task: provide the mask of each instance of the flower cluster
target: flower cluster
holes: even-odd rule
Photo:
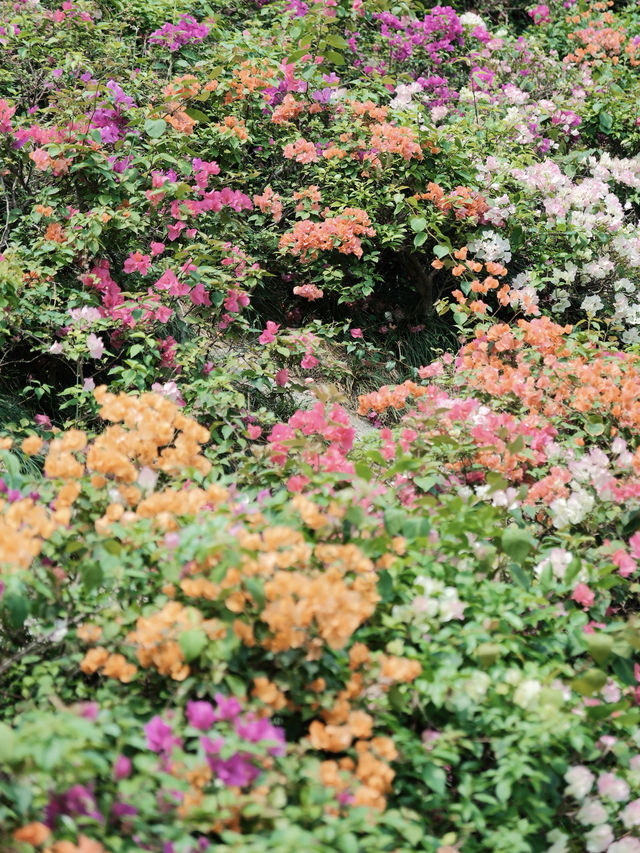
[[[292,230],[282,235],[279,242],[279,248],[301,258],[302,262],[313,260],[322,251],[336,250],[342,254],[352,254],[361,259],[363,253],[361,237],[366,236],[373,237],[376,233],[366,212],[358,208],[345,208],[342,213],[336,216],[329,216],[326,211],[323,222],[314,222],[307,220],[296,222]]]

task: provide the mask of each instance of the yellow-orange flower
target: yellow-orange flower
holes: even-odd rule
[[[33,822],[14,831],[13,836],[14,840],[27,843],[33,846],[39,846],[44,843],[50,834],[49,828],[41,822]]]

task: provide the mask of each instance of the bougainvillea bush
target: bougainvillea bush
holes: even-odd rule
[[[329,0],[210,0],[0,0],[0,848],[3,853],[300,853],[640,853],[640,93],[640,11],[634,2],[555,0],[535,5]]]

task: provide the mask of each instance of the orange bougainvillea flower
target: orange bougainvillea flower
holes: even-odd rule
[[[33,822],[14,831],[13,836],[14,840],[27,843],[33,846],[39,846],[44,843],[51,833],[48,827],[44,824],[40,822]]]
[[[373,729],[373,717],[363,711],[357,710],[351,712],[348,717],[348,724],[354,736],[358,738],[368,738],[371,736]]]
[[[348,748],[351,744],[353,739],[353,733],[348,725],[326,725],[316,720],[311,723],[309,730],[309,739],[313,747],[316,749],[333,752],[341,752]]]
[[[422,670],[422,666],[418,661],[400,657],[383,655],[380,659],[382,676],[396,682],[409,682],[415,680],[420,674]]]
[[[43,441],[38,435],[31,435],[24,439],[21,446],[23,452],[29,456],[38,454],[43,445]]]
[[[169,84],[165,87],[164,92],[165,96],[169,98],[179,98],[185,100],[196,96],[200,90],[200,84],[195,75],[187,74],[180,77],[176,78]]]
[[[79,625],[76,632],[78,639],[86,643],[91,644],[98,642],[102,633],[102,628],[97,625],[86,623]]]
[[[353,670],[364,664],[368,663],[370,659],[370,652],[366,645],[359,642],[354,643],[349,652],[349,667]]]
[[[276,685],[264,677],[254,678],[254,688],[251,695],[257,698],[266,705],[270,706],[274,710],[279,710],[286,706],[287,702],[285,695]]]
[[[109,652],[104,647],[96,647],[87,651],[80,665],[81,670],[87,674],[92,674],[102,667],[109,657]]]
[[[60,223],[49,223],[45,232],[45,238],[47,241],[54,242],[61,244],[65,242],[67,238],[65,231]]]
[[[110,677],[116,678],[123,683],[129,683],[133,678],[137,671],[137,667],[126,660],[122,654],[111,654],[103,666],[103,675]]]

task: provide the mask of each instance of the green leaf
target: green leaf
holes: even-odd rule
[[[426,242],[428,238],[428,233],[424,231],[423,232],[417,233],[414,238],[414,245],[417,249]]]
[[[392,600],[394,595],[394,590],[393,581],[390,573],[386,570],[381,570],[378,574],[378,581],[377,588],[383,603],[385,603]]]
[[[14,753],[17,740],[17,736],[14,730],[10,726],[0,722],[0,765],[10,762]]]
[[[501,542],[502,550],[516,563],[520,565],[524,562],[529,553],[535,545],[535,542],[527,531],[522,528],[513,525],[506,528],[502,533]]]
[[[429,475],[431,476],[419,477],[414,477],[413,482],[421,489],[425,492],[429,492],[438,481],[437,475]]]
[[[608,134],[611,130],[613,126],[613,116],[609,113],[605,111],[601,111],[599,115],[599,128],[603,133]]]
[[[427,220],[423,217],[411,217],[409,221],[410,226],[414,232],[421,232],[425,230],[427,226]]]
[[[446,256],[450,253],[450,247],[440,244],[436,244],[433,250],[435,255],[440,259]]]
[[[582,695],[591,696],[603,687],[607,680],[607,676],[602,670],[593,668],[586,671],[582,675],[571,682],[571,688]]]
[[[331,34],[326,36],[326,42],[333,47],[340,49],[345,49],[349,47],[348,42],[342,37],[338,35]]]
[[[475,650],[475,654],[483,666],[489,666],[496,662],[501,655],[503,650],[501,646],[495,643],[486,642],[479,645]]]
[[[446,790],[446,774],[443,769],[433,764],[429,764],[423,769],[422,776],[423,780],[427,786],[436,793],[440,795],[444,795]]]
[[[512,578],[521,587],[527,591],[530,587],[530,579],[523,570],[517,563],[510,563],[509,572]]]
[[[365,520],[365,512],[361,505],[353,505],[355,506],[350,506],[345,515],[345,519],[352,525],[358,528],[362,526]]]
[[[396,508],[388,508],[384,513],[384,525],[387,532],[392,536],[398,535],[402,530],[404,523],[406,519],[406,515],[404,511]]]
[[[179,637],[179,644],[186,662],[190,662],[199,656],[206,646],[208,641],[207,634],[201,629],[198,628],[194,629],[190,629],[181,633]]]
[[[357,837],[353,833],[349,832],[338,839],[337,844],[337,849],[342,853],[359,853],[360,847]]]
[[[522,226],[516,225],[511,231],[509,239],[513,248],[517,248],[521,246],[524,242],[524,232]]]
[[[570,585],[573,581],[578,575],[581,569],[581,562],[579,558],[573,557],[567,568],[565,572],[564,580],[565,584]]]
[[[192,107],[188,107],[185,111],[188,116],[193,119],[203,124],[208,124],[210,120],[206,114],[200,110]]]
[[[509,481],[501,474],[489,470],[486,475],[486,482],[490,487],[489,495],[495,491],[507,489]]]
[[[263,583],[257,577],[250,577],[245,579],[245,585],[248,591],[259,608],[263,608],[265,604],[266,600]]]
[[[633,662],[630,658],[624,658],[616,656],[611,665],[612,670],[620,681],[627,686],[631,686],[636,684]]]
[[[5,594],[2,600],[2,604],[7,608],[9,615],[9,620],[12,627],[18,629],[22,627],[29,613],[29,601],[26,597],[19,593],[13,592]]]
[[[499,801],[505,804],[510,798],[512,789],[512,785],[510,781],[503,779],[497,784],[496,789],[496,796]]]
[[[144,128],[149,137],[156,139],[161,137],[165,133],[167,125],[166,121],[163,119],[149,119],[145,121]]]
[[[613,636],[601,632],[595,632],[586,636],[586,641],[591,655],[600,666],[605,663],[611,655],[614,643]]]
[[[96,589],[102,582],[104,576],[102,568],[97,562],[91,562],[89,563],[84,563],[81,567],[80,572],[83,584],[86,590]]]
[[[331,62],[337,65],[342,65],[346,64],[345,60],[341,54],[333,50],[328,50],[325,55],[325,59],[327,59]]]
[[[363,462],[355,462],[355,471],[357,476],[369,483],[372,477],[372,472],[370,466]]]
[[[596,419],[592,419],[591,421],[585,424],[585,431],[590,435],[595,437],[599,436],[603,434],[605,430],[605,426],[601,421]]]
[[[518,453],[524,449],[525,445],[523,434],[519,434],[511,443],[507,445],[507,448],[510,453]]]

